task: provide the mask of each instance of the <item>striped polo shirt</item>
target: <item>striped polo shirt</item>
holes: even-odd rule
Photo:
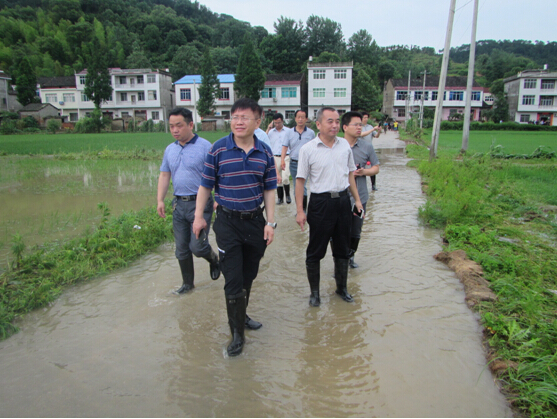
[[[277,180],[274,157],[269,146],[258,139],[254,135],[254,147],[246,154],[243,149],[236,146],[232,132],[227,136],[222,138],[215,142],[206,157],[205,164],[201,181],[201,186],[210,189],[215,188],[215,199],[217,203],[229,209],[239,211],[252,211],[258,209],[262,203],[264,190],[277,189]]]
[[[204,167],[205,158],[211,147],[211,143],[195,134],[194,137],[183,146],[177,141],[169,145],[165,150],[162,163],[160,169],[161,172],[170,172],[174,191],[174,195],[179,196],[196,195],[198,191],[202,174]]]

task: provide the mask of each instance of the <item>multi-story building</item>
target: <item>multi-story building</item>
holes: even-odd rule
[[[408,79],[390,79],[386,82],[383,94],[383,106],[382,111],[394,120],[401,122],[406,119],[406,113],[407,97],[409,101],[409,110],[411,114],[418,113],[423,101],[423,107],[435,109],[437,105],[439,76],[427,76],[425,89],[423,79],[410,79],[410,91],[408,91]],[[448,120],[456,114],[463,114],[466,101],[466,93],[467,77],[447,77],[443,100],[443,111],[441,115],[442,120]],[[480,121],[484,97],[484,93],[489,89],[481,87],[474,79],[471,97],[471,119]]]
[[[15,112],[22,108],[22,106],[17,99],[16,93],[13,89],[11,83],[11,78],[8,74],[1,70],[0,71],[0,111],[6,111]]]
[[[296,111],[301,108],[305,91],[304,86],[304,74],[299,73],[293,74],[270,74],[266,75],[265,87],[261,92],[259,103],[264,109],[267,114],[273,114],[280,112],[286,121],[293,119]]]
[[[308,64],[308,117],[314,120],[318,110],[324,106],[330,106],[336,108],[340,114],[351,110],[351,100],[352,78],[353,62],[339,62],[317,63],[313,62],[310,57]]]
[[[174,83],[174,89],[176,98],[175,102],[176,106],[187,108],[193,113],[195,122],[201,121],[201,117],[197,112],[196,105],[199,98],[199,89],[201,85],[201,75],[186,75]],[[222,74],[217,76],[220,84],[220,94],[215,104],[216,106],[215,115],[228,119],[230,118],[230,109],[235,101],[234,84],[235,79],[234,74]]]
[[[146,120],[151,119],[156,122],[166,120],[168,111],[173,107],[174,102],[171,77],[167,71],[146,69],[128,69],[112,68],[110,72],[113,93],[110,99],[102,104],[103,114],[116,118],[134,118],[138,120]],[[94,104],[84,93],[87,69],[71,77],[42,78],[39,82],[40,86],[40,95],[42,103],[49,103],[61,110],[59,114],[71,122],[77,122],[80,118],[90,115],[94,109]]]
[[[519,123],[535,123],[551,125],[557,125],[557,72],[550,72],[546,69],[542,70],[527,70],[520,72],[515,76],[504,79],[504,87],[509,105],[509,111],[510,119]]]

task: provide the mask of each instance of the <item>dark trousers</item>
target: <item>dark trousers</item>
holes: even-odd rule
[[[267,245],[264,239],[264,230],[266,222],[264,216],[260,214],[252,219],[241,219],[225,212],[219,206],[213,227],[216,237],[219,253],[220,268],[225,280],[224,290],[226,295],[236,295],[241,293],[243,289],[249,290],[258,272],[260,260],[264,255]]]
[[[192,226],[195,216],[196,201],[184,201],[175,197],[172,202],[173,208],[173,229],[176,247],[175,254],[177,259],[182,260],[188,259],[192,253],[197,257],[209,259],[211,255],[211,247],[206,234],[196,239]],[[204,210],[203,216],[207,224],[207,233],[211,223],[213,208],[213,199],[210,197]]]
[[[359,217],[355,216],[352,216],[351,231],[351,238],[361,238],[361,232],[363,225],[364,220]],[[364,212],[366,213],[366,204],[368,203],[363,203]]]
[[[348,195],[343,196],[336,198],[331,198],[330,195],[311,194],[307,212],[307,221],[310,227],[309,241],[306,253],[306,263],[315,263],[320,261],[325,255],[331,238],[333,241],[333,257],[341,259],[349,259],[349,247],[352,217],[350,199]]]

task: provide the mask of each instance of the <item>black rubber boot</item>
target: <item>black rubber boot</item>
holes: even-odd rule
[[[348,302],[352,302],[354,301],[351,295],[347,291],[347,280],[349,259],[344,259],[334,258],[335,272],[335,279],[337,287],[336,292],[344,301]]]
[[[284,190],[282,186],[278,186],[280,187],[277,187],[277,192],[278,200],[277,204],[279,205],[283,204],[284,200],[283,202],[284,194]]]
[[[251,330],[256,330],[261,328],[262,324],[250,318],[246,312],[245,320],[245,327]],[[247,312],[247,306],[249,305],[249,301],[250,293],[251,289],[246,289],[246,310]]]
[[[293,201],[292,200],[290,194],[290,186],[289,184],[287,185],[282,185],[284,186],[284,190],[286,198],[286,203],[289,204]]]
[[[246,291],[244,290],[239,294],[226,296],[226,300],[228,319],[232,338],[227,348],[227,352],[229,356],[236,356],[241,353],[245,342],[244,332],[246,312]]]
[[[220,276],[220,272],[219,257],[211,248],[211,253],[210,258],[206,259],[210,264],[210,275],[212,280],[217,280]]]
[[[193,255],[190,255],[190,257],[186,259],[182,260],[178,260],[182,276],[183,282],[182,286],[177,290],[173,292],[176,294],[182,294],[186,293],[190,291],[194,288],[194,272]]]
[[[306,263],[306,267],[308,279],[310,285],[310,289],[311,293],[309,301],[309,305],[313,307],[320,307],[320,296],[319,292],[320,278],[320,263],[318,262],[316,263]]]
[[[350,255],[349,264],[350,268],[358,268],[359,266],[354,260],[354,256],[358,248],[360,238],[353,238],[355,237],[351,238],[350,249]]]
[[[307,211],[307,197],[305,194],[303,197],[303,210],[305,214]]]

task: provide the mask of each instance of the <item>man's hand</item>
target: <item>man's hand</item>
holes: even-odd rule
[[[365,212],[363,208],[363,206],[360,200],[359,200],[355,202],[355,205],[359,212],[360,212],[364,211],[362,219],[366,218],[365,217]]]
[[[365,176],[364,171],[366,169],[361,168],[359,169],[358,169],[354,171],[354,175],[355,177],[360,176]]]
[[[296,218],[296,222],[300,225],[301,229],[301,231],[304,231],[304,228],[307,218],[306,214],[302,211],[301,211],[297,213]]]
[[[165,205],[163,200],[162,202],[158,202],[157,207],[157,212],[160,217],[164,218],[166,217],[165,212]]]
[[[196,239],[200,238],[199,237],[200,232],[206,228],[207,227],[207,223],[204,218],[200,217],[202,218],[195,218],[193,223],[192,226]]]
[[[273,242],[274,236],[274,228],[268,225],[266,225],[264,229],[264,239],[267,243],[267,247],[269,245]]]

